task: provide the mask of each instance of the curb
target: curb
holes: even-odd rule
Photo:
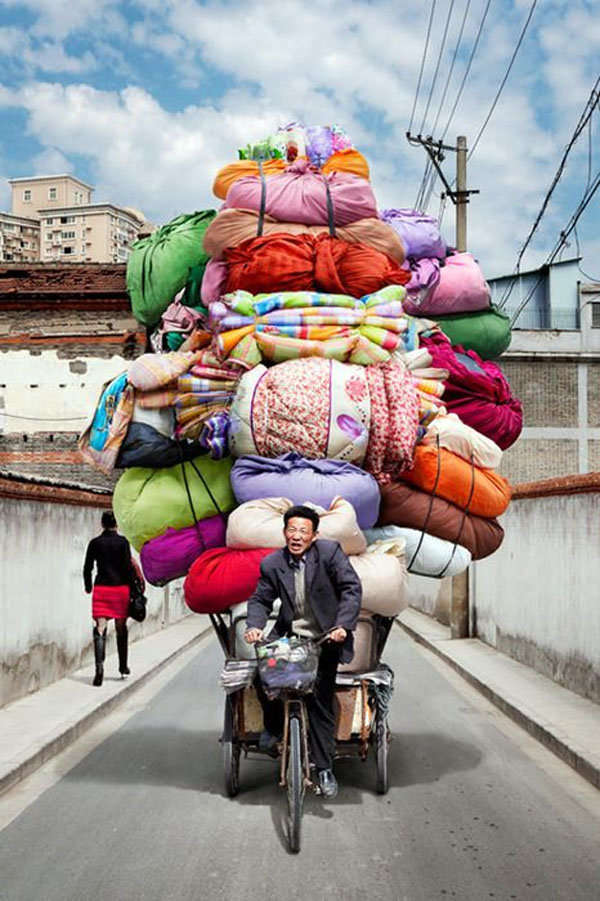
[[[0,776],[0,796],[33,773],[49,760],[60,753],[88,730],[100,719],[119,706],[121,702],[144,685],[178,657],[204,638],[212,630],[212,626],[207,626],[141,675],[126,682],[118,693],[105,700],[79,720],[54,737],[27,758]]]
[[[595,787],[600,789],[600,768],[577,750],[569,745],[568,741],[547,728],[526,712],[508,700],[497,691],[444,651],[439,641],[432,640],[398,618],[395,622],[408,636],[435,654],[518,725],[576,771],[580,775]]]

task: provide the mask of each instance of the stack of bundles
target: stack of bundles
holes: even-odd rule
[[[497,520],[509,502],[509,485],[493,471],[521,428],[521,408],[500,371],[488,358],[502,351],[509,337],[503,320],[490,308],[490,291],[472,255],[449,253],[435,219],[409,209],[378,212],[366,161],[338,126],[304,127],[294,123],[239,152],[240,159],[218,172],[213,191],[224,203],[221,209],[179,218],[133,251],[127,278],[137,319],[156,328],[150,339],[154,353],[144,355],[107,386],[81,445],[86,457],[109,472],[115,466],[128,467],[115,488],[114,505],[119,527],[138,549],[147,580],[158,585],[185,574],[186,603],[196,612],[218,612],[245,601],[257,585],[262,557],[283,544],[282,516],[292,504],[311,503],[321,514],[321,535],[341,542],[363,584],[363,615],[396,615],[404,606],[407,571],[439,577],[454,574],[498,548],[504,534]]]
[[[489,288],[477,263],[470,253],[449,252],[439,233],[437,221],[431,217],[417,211],[405,209],[387,209],[380,212],[380,218],[394,229],[402,241],[406,252],[405,266],[411,277],[407,285],[408,299],[404,306],[409,314],[426,317],[436,321],[453,344],[475,352],[485,360],[497,358],[508,348],[510,341],[510,319],[491,305]]]

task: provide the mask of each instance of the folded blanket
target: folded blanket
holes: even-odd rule
[[[204,234],[204,251],[211,256],[213,262],[222,260],[225,250],[236,247],[244,241],[258,236],[258,214],[255,210],[239,209],[222,209]],[[336,237],[350,243],[362,243],[382,253],[386,254],[400,264],[405,260],[404,248],[398,234],[388,225],[375,217],[367,217],[336,228]],[[329,233],[328,225],[308,225],[296,222],[278,221],[271,216],[265,215],[263,225],[263,235],[270,235],[274,233],[284,233],[293,235],[306,234],[315,236],[320,234]]]
[[[410,274],[389,257],[363,244],[351,244],[326,235],[292,235],[277,234],[246,241],[225,253],[228,271],[225,294],[240,289],[255,293],[278,291],[311,290],[352,295],[358,297],[372,293],[387,285],[402,285],[409,281]]]

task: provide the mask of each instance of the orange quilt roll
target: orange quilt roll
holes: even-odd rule
[[[435,446],[418,445],[415,450],[413,469],[400,473],[400,478],[429,493],[445,499],[461,509],[466,509],[471,491],[472,479],[472,468],[470,462],[445,449],[438,450]],[[474,515],[490,519],[497,517],[505,511],[510,501],[511,489],[507,480],[493,471],[474,466],[474,488],[468,511]],[[439,479],[436,487],[436,478],[438,467],[438,454],[441,454]]]
[[[259,172],[258,162],[254,160],[238,160],[221,168],[215,178],[213,185],[213,192],[216,197],[225,200],[229,189],[236,180],[245,176],[258,176]],[[365,158],[359,151],[352,149],[346,149],[335,153],[328,159],[321,170],[324,174],[336,171],[352,174],[369,180],[369,167]],[[281,159],[270,159],[262,162],[262,170],[265,177],[279,174],[287,168],[288,162]]]

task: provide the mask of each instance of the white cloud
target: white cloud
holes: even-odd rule
[[[72,173],[74,169],[73,163],[61,152],[56,147],[48,147],[33,158],[33,174],[38,175],[55,174]]]

